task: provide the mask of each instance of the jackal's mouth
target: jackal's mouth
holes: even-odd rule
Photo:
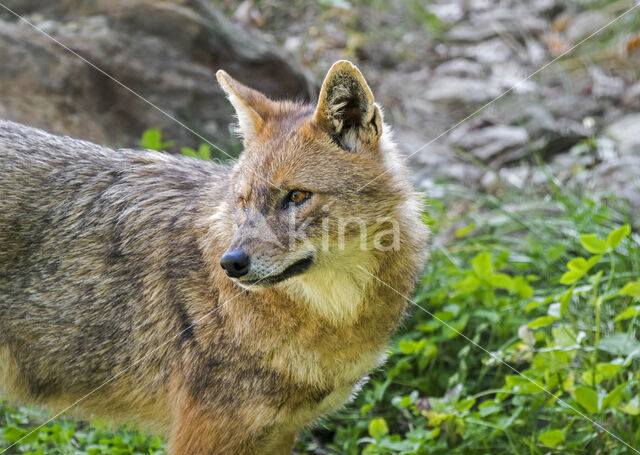
[[[249,286],[256,285],[263,287],[270,286],[300,274],[309,269],[313,264],[314,260],[313,255],[309,255],[293,263],[286,268],[279,274],[265,277],[261,279],[247,280],[238,280],[241,284]]]

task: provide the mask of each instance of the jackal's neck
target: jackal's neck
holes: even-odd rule
[[[298,302],[309,311],[334,325],[352,323],[359,317],[374,275],[378,266],[378,260],[368,251],[343,251],[341,255],[332,255],[331,260],[321,258],[308,272],[285,283],[282,288],[287,295]]]
[[[287,282],[282,288],[289,296],[311,312],[335,326],[367,321],[377,326],[376,318],[380,318],[386,320],[380,326],[393,331],[394,327],[392,321],[398,321],[402,318],[414,288],[425,257],[425,242],[428,234],[426,228],[419,219],[419,207],[410,200],[410,210],[400,206],[397,216],[399,227],[399,240],[397,246],[386,251],[377,250],[370,244],[367,249],[362,249],[357,246],[344,248],[339,254],[334,252],[327,257],[320,256],[318,262],[306,273]]]

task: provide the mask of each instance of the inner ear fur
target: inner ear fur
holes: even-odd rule
[[[315,123],[330,134],[337,144],[346,150],[355,151],[362,145],[376,143],[382,132],[382,119],[380,111],[374,100],[372,92],[361,73],[350,61],[342,60],[335,63],[330,69],[323,83],[314,117]]]

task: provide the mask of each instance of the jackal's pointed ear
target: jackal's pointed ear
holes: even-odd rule
[[[320,93],[314,119],[315,123],[330,134],[341,148],[350,151],[358,152],[363,146],[376,144],[382,132],[382,120],[380,110],[374,102],[373,94],[361,73],[350,61],[342,60],[335,63],[330,69],[323,83]]]
[[[217,80],[229,99],[235,110],[238,118],[238,131],[246,143],[257,136],[264,126],[265,120],[271,107],[273,102],[260,92],[244,85],[231,77],[224,70],[219,70],[216,74]]]

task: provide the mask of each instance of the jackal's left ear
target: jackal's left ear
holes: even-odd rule
[[[237,114],[239,126],[238,130],[244,140],[245,144],[256,137],[264,127],[265,121],[272,107],[274,102],[258,91],[244,85],[231,77],[224,70],[219,70],[216,74],[217,79],[234,108]]]
[[[373,94],[361,73],[350,61],[342,60],[335,63],[330,69],[322,85],[314,118],[315,123],[330,134],[341,148],[356,152],[365,145],[375,145],[382,133],[382,118],[379,108],[374,102]]]

